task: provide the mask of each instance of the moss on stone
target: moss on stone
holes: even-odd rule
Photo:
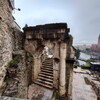
[[[21,56],[16,56],[16,57],[12,59],[12,60],[8,62],[7,66],[10,67],[11,67],[17,64],[20,57]]]

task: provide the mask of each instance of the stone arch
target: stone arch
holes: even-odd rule
[[[41,58],[43,55],[45,59],[45,56],[46,58],[45,54],[42,55],[42,52],[45,46],[47,46],[51,51],[53,55],[53,74],[54,78],[53,83],[55,88],[58,89],[59,89],[61,95],[64,95],[66,91],[65,87],[66,83],[66,78],[65,80],[66,72],[66,65],[67,49],[67,44],[70,39],[69,35],[68,37],[69,28],[67,28],[67,24],[65,23],[60,23],[56,24],[51,24],[43,25],[32,27],[26,27],[22,30],[24,30],[25,38],[25,46],[24,44],[26,52],[30,52],[33,56],[33,72],[34,76],[32,80],[34,81],[38,76],[38,74],[39,74],[41,70],[40,69],[42,63]]]

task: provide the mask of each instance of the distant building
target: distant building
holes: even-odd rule
[[[92,71],[96,71],[100,72],[100,62],[91,62],[90,65]]]
[[[96,62],[100,62],[100,58],[94,57],[96,58],[91,58],[92,61]]]
[[[100,35],[99,33],[98,42],[98,48],[100,51]]]
[[[98,40],[98,44],[93,44],[92,43],[91,50],[95,51],[100,52],[100,36],[99,34]]]
[[[91,47],[91,45],[87,45],[83,44],[85,45],[79,45],[75,46],[77,49],[82,50],[86,50],[87,48],[90,49]]]
[[[97,51],[98,45],[96,44],[92,44],[91,48],[93,51]]]

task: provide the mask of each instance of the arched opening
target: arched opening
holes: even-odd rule
[[[46,51],[47,58],[53,58],[53,54],[51,49],[47,46],[45,46],[44,49],[45,53]]]

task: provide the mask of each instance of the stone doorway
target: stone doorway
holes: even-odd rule
[[[66,92],[66,86],[65,88],[66,82],[66,72],[67,68],[66,63],[66,59],[69,59],[70,55],[70,48],[72,44],[72,40],[69,36],[68,31],[69,33],[69,28],[67,28],[67,24],[65,23],[59,23],[55,24],[49,24],[43,25],[32,27],[27,27],[23,28],[25,36],[25,42],[24,47],[26,52],[30,54],[32,57],[32,65],[30,69],[32,70],[32,81],[35,82],[38,78],[38,77],[41,72],[41,67],[46,59],[48,63],[51,62],[52,62],[52,69],[49,69],[53,71],[53,81],[53,85],[52,86],[58,90],[61,95],[64,95]],[[49,61],[51,57],[52,58],[54,58],[50,61]],[[44,69],[46,73],[47,70]],[[44,50],[46,53],[43,53]],[[48,51],[48,54],[47,52],[45,51]],[[48,80],[51,81],[52,81],[52,80]],[[49,56],[50,58],[48,58]],[[48,76],[47,74],[46,76]],[[50,82],[49,84],[51,84]]]

